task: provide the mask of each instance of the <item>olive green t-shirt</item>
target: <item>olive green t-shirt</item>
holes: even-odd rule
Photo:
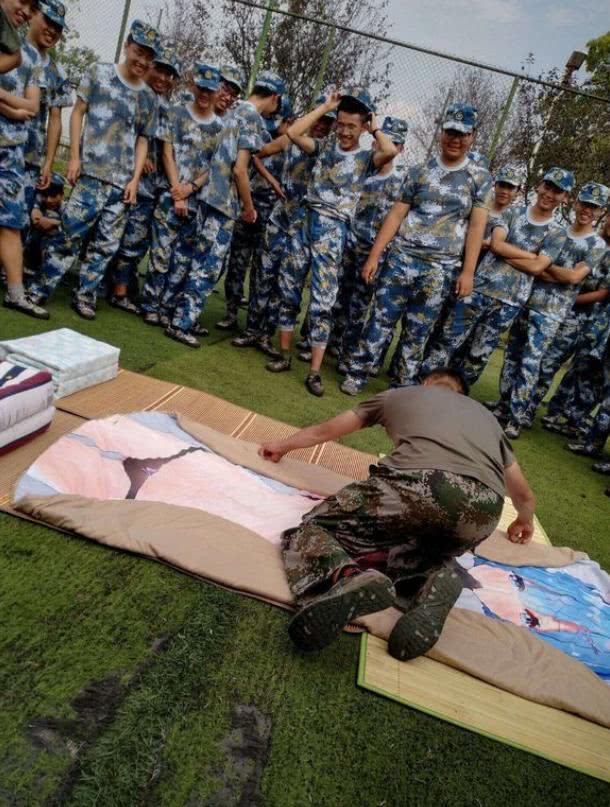
[[[388,390],[356,406],[353,411],[368,426],[383,425],[394,445],[393,451],[378,463],[398,471],[432,469],[446,471],[477,479],[500,495],[505,496],[504,469],[515,462],[509,443],[495,417],[478,402],[441,385],[406,387]]]

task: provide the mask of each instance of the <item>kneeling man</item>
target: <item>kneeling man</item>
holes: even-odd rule
[[[395,605],[405,611],[390,634],[389,653],[402,660],[422,655],[437,642],[446,617],[462,590],[461,577],[451,559],[475,547],[496,529],[507,491],[519,515],[507,531],[512,542],[527,543],[533,534],[534,496],[495,417],[480,404],[469,398],[467,385],[457,372],[445,368],[432,371],[420,385],[390,389],[321,424],[305,428],[286,440],[262,444],[260,455],[277,463],[287,452],[335,439],[368,426],[383,425],[395,448],[372,469],[368,479],[350,484],[305,515],[300,526],[283,533],[283,553],[289,585],[300,609],[288,626],[293,641],[303,650],[318,650],[332,642],[349,622]]]

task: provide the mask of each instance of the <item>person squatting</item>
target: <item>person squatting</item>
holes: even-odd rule
[[[572,171],[552,166],[543,174],[532,200],[518,201],[522,180],[518,168],[504,165],[492,179],[485,158],[474,149],[479,113],[470,103],[452,103],[443,114],[436,156],[406,168],[403,159],[409,122],[389,115],[379,119],[367,89],[356,86],[318,98],[313,109],[296,119],[281,76],[261,70],[245,99],[246,78],[238,67],[197,62],[187,74],[173,49],[151,26],[136,19],[131,26],[120,65],[94,63],[79,84],[70,121],[70,155],[65,176],[72,190],[67,202],[53,165],[61,135],[61,108],[73,105],[72,89],[49,53],[65,31],[65,8],[59,0],[0,0],[0,259],[8,280],[4,306],[42,320],[50,317],[45,305],[69,270],[79,268],[72,304],[79,317],[94,319],[102,289],[113,307],[136,315],[186,347],[199,348],[208,331],[201,322],[210,295],[225,274],[226,316],[215,325],[222,330],[238,330],[238,307],[247,304],[246,328],[231,340],[236,349],[255,348],[268,355],[267,372],[290,372],[295,326],[307,299],[296,355],[310,365],[304,386],[314,397],[325,394],[321,370],[326,351],[336,360],[345,395],[359,394],[381,370],[392,342],[396,344],[389,371],[391,388],[414,386],[441,365],[461,370],[468,385],[477,381],[507,330],[499,399],[488,404],[512,440],[529,427],[559,368],[571,358],[572,365],[550,403],[542,426],[569,435],[571,450],[598,455],[608,435],[610,223],[599,224],[608,206],[610,188],[588,180],[576,190]],[[574,194],[573,222],[560,225],[557,213]],[[15,45],[13,27],[30,23],[24,44]],[[137,268],[149,254],[141,289]],[[248,300],[242,300],[248,273]],[[177,92],[185,80],[189,91]]]

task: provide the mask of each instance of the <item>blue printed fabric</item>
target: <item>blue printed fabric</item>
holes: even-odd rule
[[[473,208],[489,209],[491,204],[492,180],[486,168],[467,159],[461,166],[448,168],[436,157],[426,163],[412,167],[407,172],[398,200],[410,206],[409,212],[400,228],[398,236],[401,250],[412,256],[452,266],[461,261],[470,214]]]
[[[563,249],[567,235],[565,230],[551,218],[542,224],[531,219],[530,209],[525,206],[516,206],[508,209],[503,216],[501,225],[507,232],[506,242],[519,248],[538,255],[544,255],[555,262]],[[528,300],[533,284],[533,276],[520,271],[509,265],[504,259],[489,252],[482,262],[476,274],[474,287],[476,291],[510,305],[524,305]]]
[[[25,229],[27,225],[27,216],[25,200],[23,152],[23,145],[17,145],[10,147],[0,147],[0,227],[19,230]]]
[[[239,218],[241,211],[237,188],[232,174],[239,150],[246,150],[252,153],[258,152],[263,144],[264,121],[254,106],[248,101],[239,103],[223,118],[223,127],[218,137],[218,143],[210,162],[209,178],[201,193],[201,199],[210,207],[221,213],[227,218],[235,220]]]
[[[268,183],[252,164],[251,175],[251,189],[253,200],[257,209],[261,206],[266,207],[272,207],[277,199],[275,192]],[[277,153],[263,158],[262,161],[265,167],[280,184],[283,173],[284,164],[286,156],[284,150]]]
[[[190,183],[209,170],[212,157],[216,148],[218,136],[224,127],[218,115],[212,114],[204,118],[198,115],[191,104],[173,106],[169,109],[165,123],[158,132],[161,140],[172,144],[180,183]],[[191,213],[197,209],[197,197],[193,193],[188,199],[188,206]],[[168,187],[167,179],[163,178],[162,185]]]
[[[86,122],[83,133],[81,150],[82,174],[98,179],[103,182],[123,188],[132,178],[135,164],[135,149],[138,136],[153,138],[156,130],[156,98],[153,92],[143,81],[136,85],[130,85],[120,76],[118,67],[113,64],[100,63],[93,66],[85,75],[77,91],[77,95],[87,106]]]
[[[24,97],[27,89],[33,86],[39,87],[42,80],[42,71],[38,62],[32,60],[22,49],[22,63],[18,68],[0,75],[0,88],[10,94],[19,97]],[[0,148],[6,146],[25,145],[28,137],[28,124],[24,121],[11,120],[0,113]]]
[[[47,53],[44,60],[35,47],[26,41],[22,47],[22,59],[30,61],[32,65],[37,65],[40,70],[40,106],[38,114],[33,120],[28,123],[28,132],[25,150],[25,163],[31,165],[40,166],[46,153],[46,134],[48,114],[51,108],[62,108],[71,106],[73,102],[73,95],[71,86],[64,72]]]
[[[295,144],[291,144],[286,151],[284,165],[281,180],[281,184],[286,196],[286,201],[279,200],[275,205],[270,218],[272,223],[287,233],[293,232],[303,225],[305,213],[303,205],[315,161],[315,155],[309,155]],[[296,212],[301,210],[300,215]]]
[[[160,139],[161,132],[166,124],[166,120],[169,109],[169,102],[162,96],[157,96],[157,124],[154,138],[149,141],[149,145],[147,158],[151,162],[153,167],[152,171],[142,174],[138,188],[138,199],[150,201],[157,199],[159,189],[161,188],[165,177],[162,160],[162,142]]]
[[[331,135],[324,141],[316,141],[315,155],[316,159],[307,190],[307,203],[310,207],[318,209],[322,215],[348,222],[353,217],[361,190],[368,175],[374,170],[373,159],[374,152],[368,148],[360,148],[350,151],[346,151],[340,148],[336,136]]]
[[[555,284],[536,279],[533,284],[532,290],[528,302],[528,307],[543,314],[548,318],[561,321],[568,315],[580,290],[580,286],[575,284]],[[607,249],[606,245],[603,239],[595,233],[582,237],[577,237],[568,230],[566,241],[555,263],[558,267],[573,268],[579,263],[583,262],[588,265],[591,271],[590,276],[594,282],[599,276],[601,263]]]
[[[365,180],[356,207],[351,230],[356,239],[361,243],[372,245],[385,218],[390,209],[399,196],[404,178],[403,174],[395,165],[390,172],[384,175],[377,173],[369,175]]]

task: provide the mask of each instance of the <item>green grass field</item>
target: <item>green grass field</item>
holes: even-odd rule
[[[219,589],[161,566],[0,514],[0,648],[0,805],[176,805],[226,807],[230,805],[372,807],[412,805],[525,805],[608,804],[610,788],[603,783],[448,724],[355,687],[359,640],[347,635],[318,657],[303,657],[293,650],[286,635],[287,614],[271,607]],[[230,337],[213,330],[200,352],[183,347],[130,316],[101,305],[98,320],[87,324],[70,311],[65,290],[50,306],[52,320],[45,324],[0,309],[0,333],[4,339],[66,326],[120,346],[122,367],[204,390],[267,415],[299,425],[311,424],[350,406],[330,365],[325,371],[327,395],[319,401],[302,388],[306,367],[298,362],[291,373],[275,377],[265,372],[262,353],[230,347]],[[602,495],[608,481],[590,471],[591,461],[566,453],[562,439],[534,427],[515,444],[515,450],[539,497],[539,517],[554,543],[572,545],[610,568],[608,533],[609,500]],[[378,454],[389,446],[380,430],[367,430],[344,440],[351,446]],[[495,397],[499,363],[498,355],[475,390],[478,399]],[[223,313],[222,296],[213,295],[204,322],[211,326]],[[382,390],[384,381],[373,382],[366,394]]]

